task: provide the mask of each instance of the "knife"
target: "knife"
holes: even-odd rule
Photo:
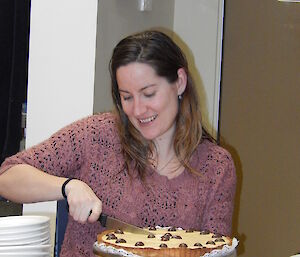
[[[118,229],[129,232],[137,234],[142,234],[149,235],[149,231],[145,230],[141,228],[127,223],[120,220],[107,215],[103,213],[102,212],[100,216],[98,219],[102,226],[107,228],[110,229]]]

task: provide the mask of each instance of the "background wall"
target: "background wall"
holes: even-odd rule
[[[28,148],[44,140],[60,128],[82,117],[92,114],[93,110],[94,75],[96,36],[96,30],[97,0],[90,1],[72,0],[31,0],[30,42],[29,53],[28,91],[27,102],[26,148]],[[51,218],[52,245],[54,245],[55,224],[56,212],[56,201],[32,204],[24,204],[23,211],[24,214],[31,214],[46,215]]]
[[[109,111],[111,110],[113,106],[110,88],[110,77],[108,69],[109,62],[114,46],[124,37],[130,34],[152,27],[162,27],[172,29],[174,16],[174,0],[153,0],[152,11],[141,12],[138,8],[138,0],[99,0],[98,9],[97,43],[96,63],[95,84],[94,112]]]
[[[220,0],[188,0],[190,1],[175,0],[175,4],[174,25],[173,29],[181,39],[175,36],[175,40],[185,52],[189,61],[190,69],[198,89],[201,101],[200,106],[203,117],[203,122],[209,132],[217,139],[219,116],[219,100],[220,84],[221,64],[222,44],[223,22],[223,8],[224,2]]]
[[[238,188],[234,221],[234,232],[240,240],[240,245],[238,249],[239,256],[248,257],[258,256],[267,257],[277,257],[290,256],[300,251],[300,240],[299,236],[300,226],[299,218],[300,210],[300,188],[299,184],[300,176],[300,77],[300,4],[294,3],[286,3],[268,0],[264,1],[258,0],[246,1],[232,0],[225,3],[225,19],[221,97],[220,131],[222,142],[231,152],[236,162],[238,177]]]

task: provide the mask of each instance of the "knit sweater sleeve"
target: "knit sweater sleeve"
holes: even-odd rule
[[[211,153],[210,158],[214,164],[211,170],[211,173],[209,177],[208,186],[209,187],[206,202],[204,216],[202,222],[202,227],[209,230],[214,232],[219,233],[226,235],[231,235],[232,221],[232,216],[234,207],[234,203],[236,184],[236,178],[235,167],[232,159],[230,154],[224,149],[218,146],[213,149],[212,155]]]
[[[1,167],[0,172],[1,173],[13,166],[17,164],[28,164],[48,173],[53,175],[65,177],[71,177],[80,167],[84,160],[84,156],[86,137],[87,118],[75,122],[61,129],[50,137],[50,138],[28,149],[20,152],[15,155],[8,158],[4,161]]]

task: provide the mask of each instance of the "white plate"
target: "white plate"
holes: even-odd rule
[[[13,254],[20,253],[42,253],[42,254],[51,252],[52,245],[50,244],[46,244],[44,245],[34,245],[18,246],[14,246],[0,247],[0,254],[11,253],[15,253]]]
[[[38,239],[43,238],[50,235],[50,231],[48,230],[49,231],[45,231],[37,233],[27,233],[15,234],[4,237],[5,236],[0,237],[0,243],[2,243],[14,241],[18,241],[34,239]]]
[[[29,228],[21,230],[14,230],[6,232],[2,232],[4,231],[0,230],[0,241],[4,239],[12,239],[20,237],[27,237],[34,234],[39,234],[44,233],[50,231],[50,229],[49,225],[45,225],[47,226],[43,226],[36,228]]]
[[[50,226],[50,218],[46,216],[11,216],[9,217],[4,217],[0,218],[0,233],[1,235],[17,233],[21,233],[28,232],[39,229],[41,227]]]
[[[27,215],[29,216],[17,216],[1,217],[0,220],[0,229],[9,229],[17,227],[30,226],[40,226],[49,223],[50,219],[49,217],[45,216],[31,216]]]
[[[38,253],[34,252],[22,253],[16,253],[12,252],[14,253],[0,253],[0,257],[50,257],[51,255],[51,253]]]
[[[28,237],[16,239],[6,240],[0,240],[0,247],[7,246],[27,245],[33,245],[44,244],[42,243],[50,239],[50,232],[45,232],[45,233],[35,236]],[[1,248],[0,250],[1,252]]]

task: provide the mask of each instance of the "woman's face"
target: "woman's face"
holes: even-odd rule
[[[182,68],[178,73],[179,77],[178,80],[173,83],[169,83],[164,77],[157,76],[155,70],[150,65],[141,63],[131,63],[117,69],[116,76],[120,94],[122,107],[129,120],[140,133],[148,140],[153,140],[165,135],[173,136],[175,125],[175,120],[178,110],[178,95],[182,93],[186,87],[182,90],[182,82],[184,82],[181,78]]]

